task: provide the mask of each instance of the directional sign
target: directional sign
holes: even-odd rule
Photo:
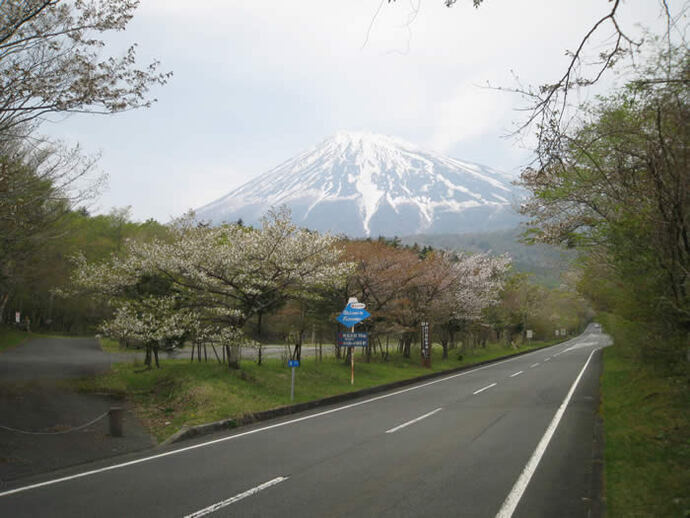
[[[300,364],[299,360],[288,360],[288,366],[291,367],[299,367],[300,365]]]
[[[347,327],[352,327],[363,320],[369,317],[370,313],[363,308],[353,308],[352,304],[348,304],[342,312],[336,319],[342,324]]]
[[[366,347],[368,344],[368,333],[364,332],[360,332],[344,333],[340,332],[342,333],[338,333],[338,345],[342,347]]]

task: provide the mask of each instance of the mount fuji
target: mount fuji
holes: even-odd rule
[[[196,219],[216,224],[241,220],[248,224],[257,224],[268,209],[284,205],[291,209],[293,221],[298,225],[317,230],[345,234],[352,237],[408,235],[419,233],[454,233],[486,231],[515,227],[521,219],[512,206],[519,194],[508,176],[488,167],[451,158],[424,150],[396,138],[361,132],[341,132],[314,147],[250,181],[219,199],[198,209]]]

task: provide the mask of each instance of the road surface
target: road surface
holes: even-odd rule
[[[131,456],[29,481],[0,490],[0,516],[196,517],[205,516],[334,516],[361,517],[366,516],[587,517],[592,483],[592,441],[598,392],[601,348],[610,342],[596,326],[590,326],[584,335],[557,346],[372,397],[259,424],[143,456]]]
[[[48,472],[56,469],[150,448],[156,443],[124,402],[105,395],[88,394],[75,391],[62,384],[62,380],[107,372],[114,361],[130,359],[130,354],[109,354],[102,351],[96,339],[73,337],[37,337],[23,344],[0,353],[0,492],[8,481]],[[114,438],[109,436],[107,413],[112,406],[121,407],[125,405],[124,423],[126,437]],[[88,426],[82,426],[99,417],[102,418]]]

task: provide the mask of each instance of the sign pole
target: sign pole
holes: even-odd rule
[[[294,397],[295,377],[295,368],[296,367],[292,366],[291,371],[292,371],[291,376],[291,387],[290,400],[294,402]]]
[[[351,385],[355,384],[354,383],[354,347],[351,346],[350,349],[351,369]],[[354,332],[354,324],[351,328],[351,332]]]

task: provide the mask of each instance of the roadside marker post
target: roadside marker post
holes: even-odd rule
[[[421,324],[421,348],[422,366],[427,368],[431,368],[431,346],[430,339],[429,322],[423,321]]]
[[[300,364],[299,360],[288,360],[288,366],[291,367],[291,383],[290,400],[294,402],[295,373],[295,368],[300,366]]]

